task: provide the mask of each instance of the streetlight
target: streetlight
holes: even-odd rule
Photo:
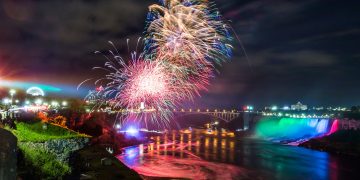
[[[8,116],[8,105],[10,101],[8,98],[6,98],[2,100],[4,105],[5,105],[6,116]]]
[[[4,99],[3,100],[3,104],[8,105],[10,103],[10,99],[6,98]]]
[[[51,104],[51,106],[55,107],[59,106],[59,103],[56,101],[52,101]]]
[[[9,91],[9,93],[11,97],[11,106],[13,101],[13,97],[16,93],[16,90],[12,89]]]
[[[276,106],[272,106],[271,109],[273,111],[277,111],[278,107]]]
[[[42,105],[43,102],[42,99],[37,99],[35,102],[36,105],[38,106]]]

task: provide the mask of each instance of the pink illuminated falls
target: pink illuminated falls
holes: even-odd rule
[[[330,130],[327,135],[330,135],[334,133],[339,130],[339,120],[336,119],[336,121],[335,119],[332,125]]]

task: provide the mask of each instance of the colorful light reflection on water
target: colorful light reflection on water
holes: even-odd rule
[[[217,162],[211,162],[203,159],[199,156],[200,152],[204,150],[205,156],[208,157],[212,153],[217,157],[217,149],[209,153],[210,146],[218,146],[224,148],[228,145],[230,147],[234,148],[234,141],[226,142],[225,139],[221,141],[215,140],[210,145],[210,138],[205,138],[205,143],[203,147],[200,141],[200,137],[198,136],[194,139],[192,138],[192,134],[181,134],[178,136],[174,132],[171,136],[153,137],[156,142],[145,145],[142,144],[138,146],[129,147],[124,149],[124,153],[117,157],[125,164],[139,173],[146,176],[155,177],[187,178],[192,179],[233,179],[237,177],[249,178],[249,171],[245,169],[229,164]],[[229,153],[233,160],[234,154],[233,149],[229,152],[225,149],[221,150],[221,159],[227,159],[228,153]]]
[[[350,177],[359,177],[354,169],[356,162],[348,162],[323,152],[315,151],[298,147],[282,145],[252,138],[238,137],[233,138],[195,133],[186,134],[177,132],[164,135],[152,137],[153,141],[152,143],[126,148],[123,154],[116,157],[122,162],[142,175],[153,177],[163,177],[197,179],[302,179],[336,179]]]

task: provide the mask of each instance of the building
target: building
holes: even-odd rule
[[[307,105],[304,105],[300,102],[297,103],[293,105],[291,105],[291,110],[299,110],[297,111],[303,110],[301,111],[307,110]]]

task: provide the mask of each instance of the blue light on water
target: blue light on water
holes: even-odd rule
[[[123,159],[125,160],[127,165],[129,166],[133,166],[137,164],[138,163],[139,149],[138,147],[134,146],[135,147],[131,147],[125,148],[124,155],[122,156],[126,157]]]

